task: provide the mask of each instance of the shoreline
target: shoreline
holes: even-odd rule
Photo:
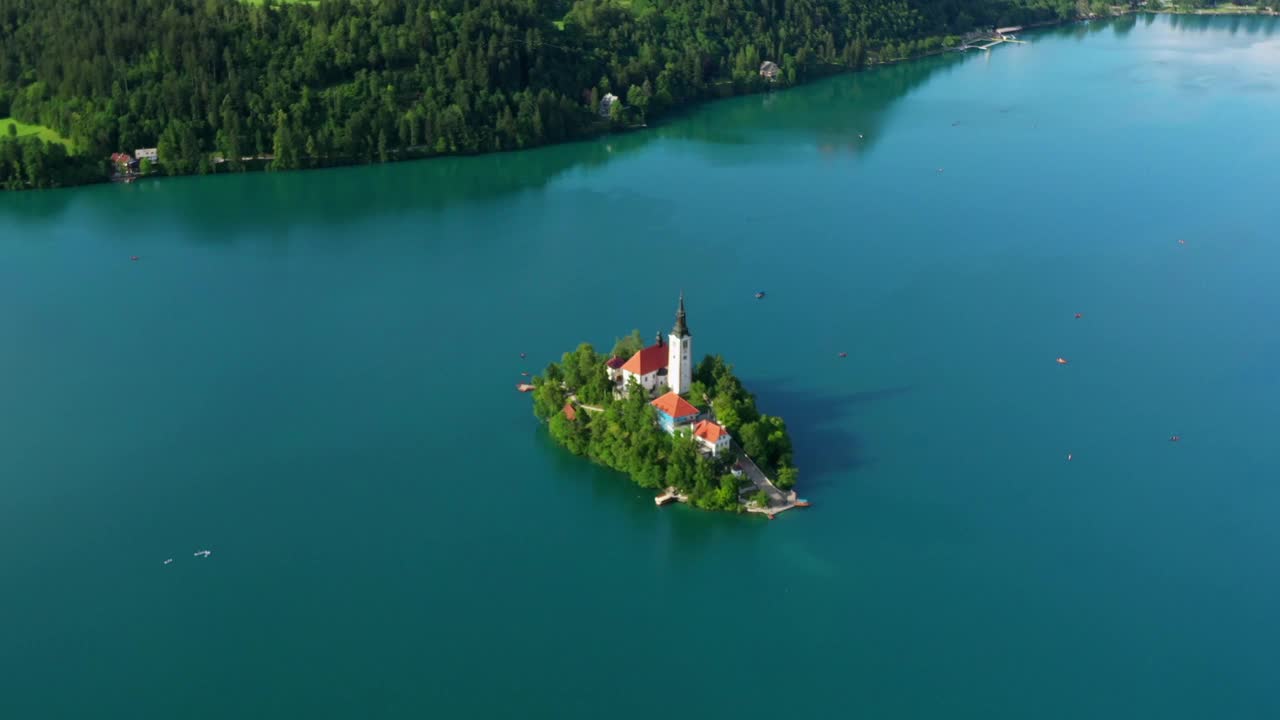
[[[709,87],[706,96],[670,110],[651,124],[647,119],[624,126],[613,127],[600,123],[579,137],[521,148],[435,154],[423,151],[422,146],[392,150],[393,158],[383,162],[362,161],[351,157],[331,157],[319,159],[310,166],[277,171],[270,167],[271,157],[254,157],[237,169],[218,170],[226,161],[214,160],[210,172],[192,172],[170,175],[154,171],[145,178],[151,181],[182,177],[229,175],[264,172],[303,172],[336,168],[512,153],[596,140],[613,135],[623,135],[646,130],[685,116],[704,105],[721,100],[759,95],[802,87],[831,77],[968,50],[962,46],[938,48],[900,58],[867,60],[860,67],[836,63],[814,63],[821,68],[833,68],[826,71],[819,70],[806,80],[781,87],[767,85],[758,88],[748,87],[739,92],[736,88],[728,93],[716,93]],[[1228,5],[1211,8],[1147,7],[1112,7],[1109,14],[1102,15],[1092,14],[1063,19],[1046,20],[1023,25],[1021,29],[1026,30],[1063,26],[1095,20],[1107,20],[1133,15],[1179,15],[1280,17],[1280,11],[1258,5]],[[120,184],[116,177],[105,175],[96,181],[48,188],[28,187],[10,190],[16,191],[44,189],[59,190],[107,183]],[[914,42],[933,40],[940,36],[926,36]]]

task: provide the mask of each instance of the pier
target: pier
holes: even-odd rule
[[[763,506],[747,505],[747,512],[764,514],[771,520],[778,514],[794,508],[808,507],[811,503],[798,497],[794,490],[785,493],[774,484],[735,441],[731,444],[739,457],[738,465],[742,468],[744,475],[751,481],[755,491],[762,491],[768,496],[769,500],[767,504]],[[740,490],[739,498],[743,493]]]
[[[738,465],[742,470],[744,476],[751,481],[751,489],[739,489],[739,500],[744,501],[747,512],[765,514],[771,521],[778,514],[794,508],[810,507],[809,501],[797,497],[795,490],[784,492],[777,487],[738,445],[734,442],[732,446],[739,458]],[[655,505],[659,507],[674,503],[688,503],[688,496],[681,494],[675,487],[668,487],[664,492],[654,498]],[[764,491],[770,500],[763,506],[746,504],[744,496],[757,491]]]
[[[1017,39],[1014,33],[1023,30],[1022,26],[1010,26],[995,29],[992,33],[982,35],[966,41],[955,50],[962,52],[971,49],[977,49],[987,51],[999,44],[1006,43],[1026,44],[1026,41]]]
[[[681,494],[673,487],[668,487],[664,493],[654,498],[655,505],[660,507],[675,502],[687,502],[687,496]]]

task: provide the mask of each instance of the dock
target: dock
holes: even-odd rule
[[[681,494],[673,487],[668,487],[664,493],[654,498],[655,505],[660,507],[675,502],[687,502],[687,496]]]
[[[999,44],[1005,43],[1026,44],[1026,41],[1017,39],[1014,33],[1023,30],[1022,26],[1009,26],[995,29],[992,33],[966,41],[955,50],[962,52],[971,49],[977,49],[987,51]]]
[[[798,508],[810,507],[810,502],[806,500],[797,497],[795,491],[791,491],[786,495],[782,504],[774,504],[771,499],[770,505],[762,506],[747,505],[747,511],[766,515],[770,520],[774,519],[776,515],[788,510]]]
[[[771,521],[778,514],[794,508],[810,507],[810,503],[806,500],[799,498],[794,490],[785,493],[774,484],[734,440],[733,446],[739,457],[738,464],[747,478],[751,481],[753,490],[764,492],[770,500],[763,506],[747,504],[747,511],[766,515]],[[752,492],[752,490],[739,491],[739,497]]]

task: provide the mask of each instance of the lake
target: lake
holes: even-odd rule
[[[0,196],[0,618],[0,715],[11,718],[498,717],[1244,718],[1280,715],[1274,672],[1280,602],[1276,359],[1280,354],[1276,181],[1280,160],[1280,19],[1133,16],[1025,34],[1027,42],[834,77],[802,88],[708,104],[652,130],[512,154],[309,172],[192,178]],[[669,331],[683,290],[696,354],[723,353],[769,412],[789,421],[808,508],[767,520],[652,505],[651,494],[554,446],[513,385],[584,340],[606,350],[623,333]]]

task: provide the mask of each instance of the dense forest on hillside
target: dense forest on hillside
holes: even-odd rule
[[[271,156],[273,167],[285,169],[324,164],[385,161],[402,157],[515,149],[570,139],[615,126],[640,124],[691,101],[764,88],[758,69],[763,59],[778,62],[782,86],[872,61],[909,56],[979,27],[1042,21],[1076,14],[1076,0],[480,0],[327,0],[285,3],[230,0],[0,0],[0,115],[51,128],[71,141],[70,155],[22,137],[22,147],[0,150],[0,183],[11,188],[71,184],[105,168],[110,152],[157,146],[164,173],[209,172],[223,159],[235,170],[243,159]],[[597,110],[609,92],[621,99],[603,117]]]

